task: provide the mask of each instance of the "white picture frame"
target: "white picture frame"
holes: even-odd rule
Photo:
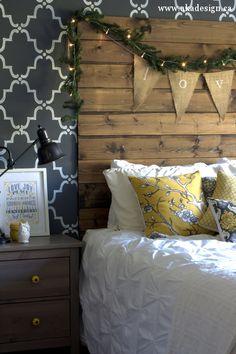
[[[6,235],[10,235],[10,223],[20,220],[28,221],[30,225],[30,236],[50,236],[49,225],[48,202],[47,177],[47,170],[44,168],[26,168],[24,169],[13,169],[8,171],[0,177],[0,228]],[[0,170],[1,173],[4,170]]]

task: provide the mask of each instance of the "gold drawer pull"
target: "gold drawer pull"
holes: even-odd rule
[[[40,282],[40,277],[37,275],[33,275],[31,279],[32,283],[35,284],[36,284]]]
[[[32,324],[35,328],[36,327],[40,325],[40,319],[38,318],[33,318],[32,320]]]

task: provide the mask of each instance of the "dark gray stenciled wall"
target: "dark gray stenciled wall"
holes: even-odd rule
[[[35,139],[38,124],[45,127],[50,138],[60,144],[66,156],[62,159],[46,165],[47,173],[50,229],[50,233],[67,233],[77,237],[78,233],[77,216],[77,128],[76,123],[65,122],[60,118],[66,113],[62,107],[64,101],[68,98],[66,94],[61,92],[62,81],[66,78],[67,68],[61,64],[60,59],[65,50],[66,34],[66,24],[74,11],[83,7],[86,10],[96,10],[105,15],[136,17],[180,19],[195,20],[236,21],[236,0],[213,0],[199,1],[191,0],[187,1],[179,0],[95,0],[0,0],[0,144],[10,148],[14,158]],[[35,152],[32,148],[17,164],[17,168],[37,167],[37,161]],[[6,155],[0,150],[0,168],[6,168]]]

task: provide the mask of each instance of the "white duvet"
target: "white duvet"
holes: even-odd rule
[[[87,231],[84,238],[85,244],[82,260],[80,278],[80,296],[82,308],[83,337],[91,354],[229,354],[233,350],[236,339],[236,244],[222,242],[203,235],[196,240],[188,238],[153,240],[145,238],[138,232],[116,231],[105,229]]]

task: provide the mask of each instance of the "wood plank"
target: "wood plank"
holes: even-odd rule
[[[154,41],[157,37],[159,41],[177,43],[200,43],[223,44],[227,43],[231,45],[236,45],[236,24],[232,22],[224,22],[223,27],[221,22],[211,21],[200,21],[196,20],[192,21],[186,20],[176,20],[154,19],[137,19],[125,17],[116,17],[106,16],[102,21],[109,24],[116,23],[120,25],[123,29],[128,28],[138,28],[150,24],[151,26],[151,33],[145,34],[144,39],[146,41]],[[100,40],[105,38],[106,34],[97,33],[88,23],[84,22],[79,23],[78,28],[81,33],[81,38],[86,40],[91,39],[95,39]]]
[[[133,69],[133,65],[121,64],[109,64],[105,65],[97,64],[81,64],[82,73],[81,78],[79,85],[82,89],[82,87],[88,88],[97,87],[107,88],[105,87],[120,88],[128,88],[133,87],[133,80],[132,75]],[[160,79],[153,88],[166,89],[170,89],[170,84],[168,74],[163,74]],[[206,82],[203,76],[204,75],[200,75],[196,85],[195,89],[202,90],[208,90]],[[236,75],[234,75],[232,86],[232,89],[236,89]]]
[[[82,64],[81,67],[82,73],[80,82],[79,87],[87,87],[93,88],[91,87],[112,88],[132,88],[133,84],[133,65],[119,65],[105,64],[107,65],[101,64],[102,65],[94,64]]]
[[[133,55],[129,51],[125,50],[115,43],[111,41],[103,40],[99,41],[95,40],[81,40],[82,50],[82,63],[108,63],[131,64],[133,63]],[[197,58],[201,56],[211,57],[216,56],[221,52],[229,48],[230,44],[225,43],[220,45],[203,43],[176,43],[173,47],[173,43],[167,42],[160,42],[157,37],[155,41],[150,42],[147,44],[156,48],[161,51],[160,56],[188,56],[192,58]]]
[[[102,171],[106,169],[110,168],[111,160],[102,160],[100,165],[97,160],[79,160],[79,184],[88,183],[105,183],[105,179]],[[183,158],[179,157],[171,158],[165,158],[143,159],[129,159],[130,162],[148,165],[154,164],[162,166],[179,165],[191,164],[198,162],[204,162],[208,164],[212,163],[216,163],[219,157],[203,157],[195,156],[197,157]],[[236,157],[232,153],[232,156]]]
[[[81,112],[87,112],[91,111],[96,112],[125,112],[132,111],[133,107],[133,89],[120,89],[90,88],[81,88],[81,97],[86,99]],[[171,92],[169,90],[153,89],[148,98],[140,108],[138,112],[175,112],[172,96]],[[187,112],[206,113],[216,112],[216,109],[209,92],[201,90],[195,90],[188,107]],[[232,89],[228,112],[236,112],[236,91]]]
[[[123,49],[115,43],[111,41],[103,40],[89,40],[81,40],[82,54],[81,63],[110,63],[131,64],[133,61],[133,55],[129,52],[127,50]]]
[[[185,135],[192,134],[196,135],[217,134],[230,134],[234,131],[236,123],[236,113],[228,113],[222,121],[217,113],[189,113],[182,116],[180,120],[176,120],[176,116],[175,113],[142,113],[112,114],[106,113],[108,114],[101,114],[89,115],[81,114],[79,124],[80,136],[105,136],[114,135],[112,136],[123,135],[129,136],[136,135]]]
[[[95,208],[104,207],[109,207],[111,200],[110,192],[106,184],[106,183],[99,184],[95,183],[91,183],[87,184],[88,183],[84,184],[79,184],[79,204],[80,208],[86,208],[97,207]]]
[[[134,159],[138,157],[141,159],[150,159],[161,158],[165,159],[184,158],[192,158],[197,157],[201,158],[208,157],[236,156],[235,145],[235,136],[211,135],[198,135],[200,136],[189,135],[181,136],[150,136],[147,138],[142,136],[132,137],[121,137],[87,138],[80,138],[79,158],[83,160],[99,160],[103,159],[107,160],[118,159]]]
[[[109,112],[116,111],[127,111],[131,110],[133,98],[133,89],[105,89],[103,88],[99,89],[81,88],[80,92],[82,99],[84,96],[84,103],[82,108],[82,112],[91,111],[111,111]]]
[[[133,65],[121,64],[82,64],[81,67],[82,72],[80,81],[79,86],[81,88],[124,88],[124,89],[133,87]],[[167,74],[163,74],[158,81],[154,87],[154,88],[165,89],[170,89],[169,79]],[[201,90],[203,89],[207,90],[207,85],[203,75],[200,75],[195,89]],[[236,74],[232,84],[232,89],[236,89]]]
[[[105,181],[104,175],[102,173],[103,170],[110,168],[110,165],[111,161],[109,160],[100,160],[96,159],[96,160],[87,161],[81,160],[80,159],[78,163],[79,169],[79,183],[85,183],[83,182],[92,183],[104,183]]]
[[[107,223],[108,208],[88,208],[86,209],[81,209],[79,213],[80,219],[80,231],[84,231],[88,229],[102,228],[106,227]]]

